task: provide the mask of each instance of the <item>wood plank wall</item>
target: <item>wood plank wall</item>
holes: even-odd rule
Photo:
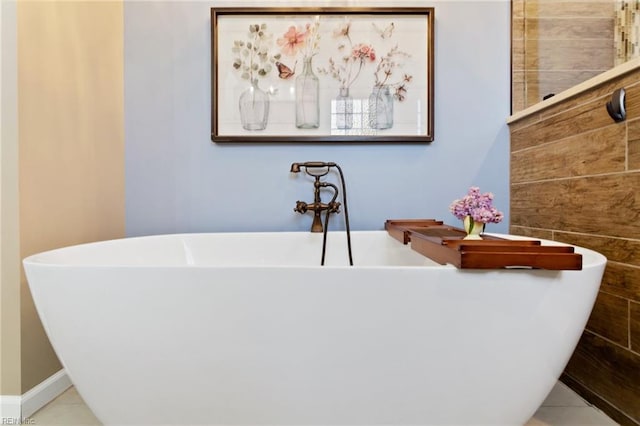
[[[541,101],[545,95],[552,93],[557,94],[613,67],[615,54],[613,33],[614,29],[615,0],[512,0],[512,109],[514,113]]]
[[[521,235],[551,239],[592,248],[607,256],[608,262],[598,298],[580,342],[563,375],[563,381],[622,425],[640,425],[640,68],[510,124],[511,140],[511,179],[510,232]],[[627,122],[616,123],[609,117],[605,106],[613,91],[623,86],[627,93]]]

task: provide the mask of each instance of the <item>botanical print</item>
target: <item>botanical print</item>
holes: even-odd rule
[[[385,55],[381,57],[374,73],[376,87],[391,86],[394,90],[394,97],[399,101],[404,101],[407,93],[407,84],[410,83],[413,77],[410,74],[397,72],[403,65],[403,61],[412,55],[400,50],[396,44]]]
[[[296,58],[300,53],[302,56],[303,66],[301,74],[295,78],[295,126],[299,129],[317,129],[320,125],[320,102],[319,95],[320,85],[318,77],[313,71],[312,58],[319,53],[320,30],[320,19],[317,15],[314,20],[303,25],[290,25],[286,32],[276,41],[285,57]],[[292,69],[281,62],[277,62],[279,77],[286,80],[294,76],[296,72],[297,59]]]
[[[396,135],[420,135],[425,133],[429,115],[428,88],[428,57],[427,21],[424,15],[311,14],[276,15],[238,14],[218,21],[217,37],[214,48],[218,73],[215,97],[220,106],[215,112],[222,133],[256,135]]]
[[[250,85],[238,96],[238,111],[243,130],[261,131],[267,128],[269,118],[270,104],[269,93],[259,88],[258,78],[263,78],[269,75],[273,69],[273,64],[279,59],[279,55],[272,56],[269,51],[272,46],[272,34],[268,32],[266,23],[250,24],[246,40],[239,39],[233,40],[232,53],[234,54],[233,69],[240,73],[240,78],[249,81]]]
[[[312,22],[308,22],[304,25],[290,25],[286,31],[281,37],[277,39],[277,44],[283,54],[288,57],[294,59],[301,53],[304,59],[311,58],[319,53],[320,31],[320,17],[316,16]],[[293,70],[289,69],[293,73],[285,75],[280,75],[281,78],[290,78],[295,71],[295,64]]]
[[[271,56],[269,51],[272,46],[272,34],[268,32],[266,23],[255,24],[249,24],[246,39],[233,40],[232,53],[234,54],[233,65],[233,69],[239,72],[242,79],[253,82],[259,77],[265,77],[270,74],[273,68],[273,64],[279,59],[279,55]]]
[[[346,19],[345,21],[337,26],[333,32],[333,36],[338,42],[337,47],[340,57],[336,60],[332,55],[329,59],[329,69],[319,68],[319,73],[330,76],[339,82],[340,89],[348,89],[356,80],[365,66],[370,63],[374,62],[376,58],[375,50],[371,44],[363,43],[354,43],[351,37],[351,21]]]

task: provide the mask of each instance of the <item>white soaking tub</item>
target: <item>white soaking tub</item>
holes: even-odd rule
[[[354,265],[349,267],[344,232],[329,233],[326,266],[319,266],[322,235],[303,232],[188,234],[130,238],[69,247],[34,255],[24,260],[28,281],[42,322],[71,380],[96,416],[106,425],[505,425],[523,425],[533,414],[560,376],[583,330],[598,291],[606,259],[592,250],[575,248],[583,257],[582,271],[508,270],[461,270],[449,265],[438,265],[391,238],[385,231],[352,231]]]

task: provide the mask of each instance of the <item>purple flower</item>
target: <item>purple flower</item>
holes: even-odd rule
[[[481,193],[479,187],[472,186],[463,198],[454,200],[449,207],[449,209],[453,215],[462,220],[467,216],[471,216],[475,222],[490,223],[498,223],[502,221],[504,217],[503,213],[493,207],[493,200],[494,196],[491,192]]]

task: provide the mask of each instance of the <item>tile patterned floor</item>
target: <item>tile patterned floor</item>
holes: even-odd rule
[[[589,405],[563,383],[558,382],[534,416],[525,426],[614,426],[618,424],[596,408]],[[73,386],[64,393],[32,416],[30,424],[38,426],[52,426],[56,425],[75,426],[98,426],[102,425],[85,404]]]

